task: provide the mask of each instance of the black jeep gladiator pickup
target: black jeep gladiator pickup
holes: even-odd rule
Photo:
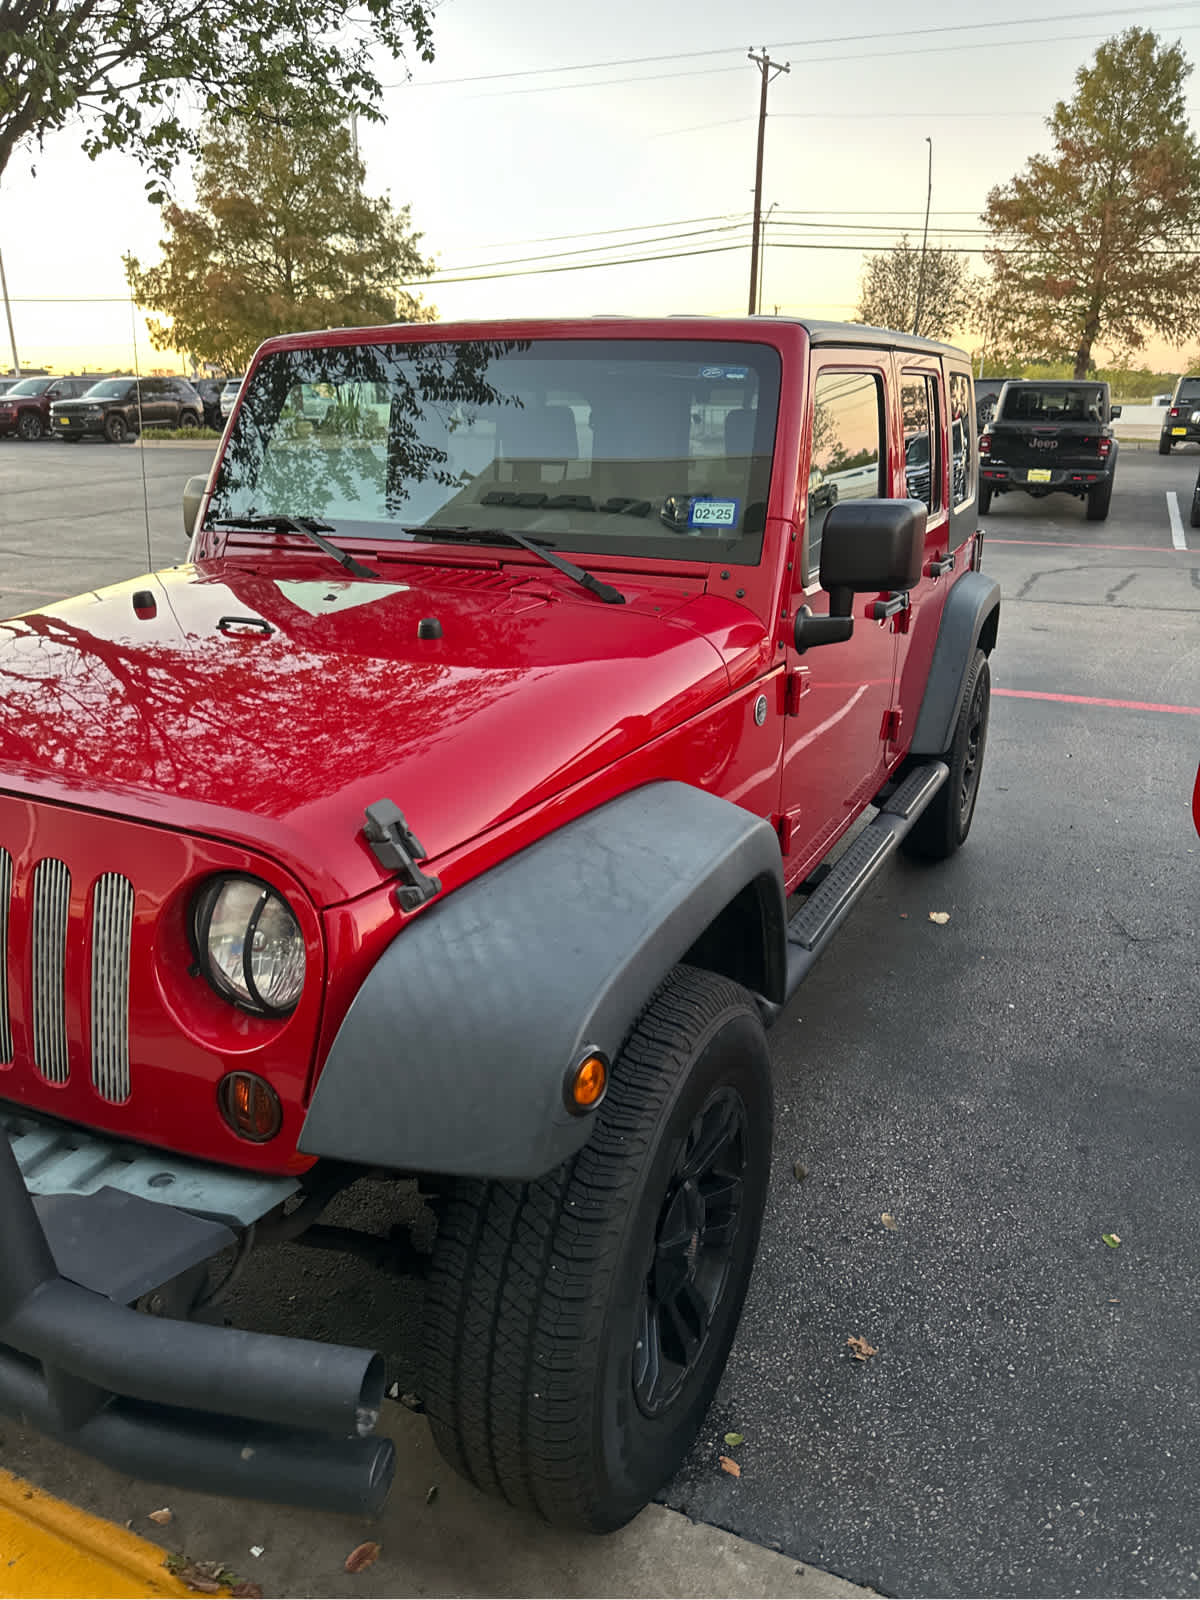
[[[979,512],[987,513],[993,496],[1016,488],[1038,498],[1053,493],[1068,493],[1085,500],[1087,521],[1105,521],[1110,507],[1118,446],[1110,424],[1120,415],[1121,406],[1111,407],[1108,384],[1090,381],[1008,380],[1000,392],[992,420],[980,439]]]

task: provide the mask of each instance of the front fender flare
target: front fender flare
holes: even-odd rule
[[[563,1095],[566,1074],[588,1047],[616,1057],[632,1025],[664,977],[738,895],[752,888],[761,907],[763,995],[781,1002],[786,978],[784,894],[778,838],[766,821],[725,800],[678,782],[662,781],[632,791],[576,819],[431,906],[400,933],[369,973],[336,1036],[301,1130],[299,1149],[305,1153],[398,1170],[532,1180],[569,1158],[588,1138],[592,1118],[569,1113]]]

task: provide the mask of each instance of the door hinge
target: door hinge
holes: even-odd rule
[[[787,674],[785,697],[785,715],[798,715],[800,700],[810,692],[811,686],[810,676],[806,669],[794,668]]]
[[[903,719],[903,713],[902,708],[889,708],[884,715],[881,733],[881,740],[887,743],[894,743],[898,741],[900,735]]]
[[[792,816],[785,814],[778,814],[773,819],[773,824],[779,838],[782,856],[786,857],[791,853],[794,828],[794,822]]]

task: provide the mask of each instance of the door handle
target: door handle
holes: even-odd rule
[[[905,592],[893,592],[887,601],[876,601],[872,608],[871,615],[874,620],[881,621],[890,618],[908,610],[911,604],[909,593]]]

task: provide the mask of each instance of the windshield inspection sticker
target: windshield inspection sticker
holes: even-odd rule
[[[711,500],[694,500],[690,507],[688,518],[688,526],[694,528],[710,527],[725,528],[733,528],[737,523],[739,504],[737,500]]]

